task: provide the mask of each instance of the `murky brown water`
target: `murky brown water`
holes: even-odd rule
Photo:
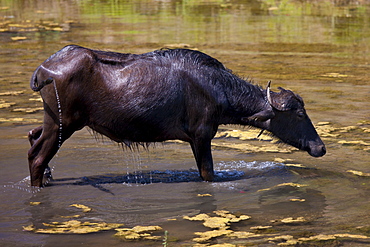
[[[367,1],[340,5],[346,1],[280,1],[223,1],[15,1],[0,0],[0,182],[1,186],[0,239],[2,246],[102,246],[160,246],[163,242],[169,246],[191,246],[197,243],[272,246],[280,243],[331,246],[361,246],[370,244],[369,204],[370,100],[370,6]],[[188,47],[198,49],[218,59],[239,75],[252,78],[255,82],[263,85],[272,79],[274,89],[281,86],[291,89],[303,96],[310,117],[317,126],[329,150],[326,156],[316,159],[286,146],[276,146],[267,138],[259,142],[254,137],[258,132],[233,126],[222,126],[214,145],[213,154],[219,182],[207,183],[199,181],[190,147],[182,143],[172,142],[157,144],[148,150],[135,151],[123,150],[106,139],[97,141],[87,130],[80,131],[65,143],[51,163],[55,180],[47,187],[37,192],[29,188],[27,153],[29,146],[26,136],[27,131],[42,123],[42,114],[40,97],[29,89],[29,80],[35,68],[49,56],[70,43],[98,49],[138,53],[146,52],[163,47]],[[114,235],[116,230],[85,234],[42,234],[35,231],[52,227],[51,222],[66,222],[70,220],[98,223],[117,223],[129,228],[141,225],[158,225],[163,229],[152,233],[160,239],[128,241]],[[250,219],[237,222],[228,222],[231,232],[221,232],[223,226],[212,228],[202,225],[203,221],[191,221],[183,216],[192,217],[201,213],[214,216],[216,210],[226,210],[236,216],[249,215]],[[220,236],[202,242],[194,232],[205,232],[217,229]],[[92,208],[89,212],[69,205],[81,204]],[[24,231],[22,227],[35,226],[33,231]],[[252,131],[252,137],[246,137],[244,133]],[[283,220],[292,217],[294,221]]]

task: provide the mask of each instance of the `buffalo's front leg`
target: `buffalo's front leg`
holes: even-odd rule
[[[193,153],[195,157],[199,172],[203,180],[208,181],[212,181],[214,180],[214,176],[213,163],[211,151],[211,139],[198,139],[190,143],[192,148]]]

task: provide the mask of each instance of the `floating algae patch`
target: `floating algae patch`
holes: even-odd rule
[[[240,215],[238,218],[237,216],[232,214],[228,211],[224,210],[217,210],[219,211],[214,211],[215,214],[219,216],[230,220],[228,221],[233,223],[245,220],[247,220],[251,218],[250,216],[246,215]]]
[[[8,21],[0,23],[0,32],[9,32],[26,33],[43,31],[47,31],[64,32],[69,31],[70,27],[70,25],[75,21],[69,20],[65,21],[61,23],[46,20],[38,21],[24,20],[26,21],[16,22]],[[14,41],[23,40],[27,38],[23,36],[22,36],[17,36],[10,38]]]
[[[0,100],[0,109],[3,108],[8,108],[16,104],[15,102],[7,102],[3,100]]]
[[[216,134],[215,138],[221,138],[219,137],[229,138],[231,137],[240,139],[241,140],[253,140],[257,139],[261,140],[272,141],[273,139],[271,136],[264,134],[259,135],[261,131],[262,130],[252,129],[248,129],[248,131],[240,130],[230,130],[220,131]]]
[[[229,221],[231,221],[227,218],[219,217],[212,217],[206,214],[200,214],[193,217],[190,217],[186,216],[183,218],[192,221],[204,221],[203,224],[205,226],[211,228],[223,228],[227,227]]]
[[[240,215],[238,218],[237,216],[232,214],[228,211],[224,210],[221,210],[212,212],[219,216],[217,216],[213,217],[203,213],[192,217],[185,216],[184,219],[186,219],[192,221],[204,221],[203,225],[210,228],[228,228],[230,223],[233,223],[238,222],[244,220],[250,219],[252,217],[245,215]]]
[[[370,146],[370,143],[359,140],[360,141],[349,141],[342,140],[338,141],[339,144],[348,145],[357,145]]]
[[[369,239],[369,237],[363,235],[341,234],[335,234],[331,235],[319,234],[320,235],[316,235],[308,237],[304,237],[296,239],[293,236],[289,235],[284,235],[268,238],[267,237],[268,242],[277,244],[279,246],[292,246],[301,245],[305,246],[305,244],[309,244],[311,242],[315,243],[316,242],[322,242],[324,243],[320,243],[320,247],[325,245],[325,241],[331,241],[341,239],[353,239],[360,240]],[[313,245],[308,245],[311,246]]]
[[[214,230],[203,232],[195,232],[195,236],[196,235],[200,236],[192,240],[199,243],[207,242],[213,238],[224,236],[235,237],[233,238],[243,235],[250,237],[250,233],[235,232],[229,229],[228,230],[230,223],[240,222],[240,221],[249,219],[252,217],[245,215],[240,215],[239,217],[225,210],[220,210],[212,212],[218,216],[210,216],[207,214],[202,213],[192,217],[186,216],[182,218],[192,221],[204,221],[203,225]]]
[[[41,123],[42,121],[38,119],[28,118],[21,118],[17,117],[19,118],[0,118],[0,123],[4,122],[5,123]]]
[[[42,203],[40,202],[30,202],[30,205],[33,206],[40,205]]]
[[[97,232],[101,231],[114,229],[118,227],[122,226],[122,224],[108,223],[102,222],[98,223],[88,222],[83,222],[76,220],[69,220],[71,221],[61,222],[43,223],[44,227],[45,226],[49,228],[40,228],[38,229],[32,225],[24,227],[22,228],[26,231],[31,231],[36,233],[53,234],[83,234]]]
[[[8,91],[6,92],[2,92],[1,91],[0,96],[17,96],[24,93],[24,91]]]
[[[256,192],[260,192],[263,191],[267,191],[280,187],[289,186],[298,188],[307,186],[308,185],[293,183],[281,183],[283,184],[279,184],[274,186],[270,188],[261,189]]]
[[[212,197],[212,195],[210,194],[197,194],[197,197]]]
[[[16,41],[25,40],[28,38],[24,36],[14,36],[16,37],[11,37],[11,40]]]
[[[256,234],[251,232],[241,231],[235,231],[237,232],[233,232],[227,235],[228,237],[232,238],[245,239],[255,237],[259,237],[263,236],[260,234]]]
[[[124,224],[111,223],[101,222],[87,222],[89,221],[84,222],[77,220],[68,220],[70,221],[57,222],[57,221],[49,223],[42,223],[43,227],[44,226],[48,228],[37,228],[36,226],[32,225],[27,226],[23,226],[23,230],[37,233],[50,234],[85,234],[114,229],[119,227]],[[73,204],[69,205],[80,209],[84,212],[89,212],[92,210],[91,208],[81,204]],[[35,206],[40,205],[42,202],[30,202],[30,205]],[[75,215],[71,216],[61,216],[61,218],[65,218],[80,217],[80,215]]]
[[[151,240],[157,240],[161,239],[161,236],[152,236],[152,232],[161,230],[163,229],[159,226],[136,226],[132,228],[117,228],[115,229],[117,232],[114,236],[122,238],[126,240],[138,240],[142,239]]]
[[[215,141],[212,142],[212,146],[223,148],[235,149],[240,151],[249,153],[250,152],[261,152],[286,153],[290,153],[294,150],[298,150],[296,148],[289,146],[282,146],[277,143],[278,140],[273,138],[269,135],[264,134],[260,135],[261,130],[255,129],[248,129],[247,131],[243,130],[237,130],[224,130],[218,131],[215,137]],[[223,141],[217,138],[236,138],[243,141],[248,140],[262,140],[264,144],[259,146],[253,145],[246,143],[242,143],[228,142],[227,140]]]
[[[212,223],[202,224],[207,227],[212,228],[212,230],[201,232],[195,232],[196,237],[192,240],[197,243],[192,246],[224,246],[221,244],[211,245],[210,241],[216,238],[224,238],[224,240],[216,240],[219,241],[225,241],[226,246],[237,246],[241,243],[242,239],[251,239],[249,244],[253,245],[264,244],[273,244],[277,246],[292,246],[309,244],[310,246],[316,242],[320,241],[320,245],[326,244],[325,241],[328,241],[349,238],[359,240],[369,239],[369,237],[363,235],[341,234],[326,235],[322,234],[315,235],[313,234],[308,237],[295,237],[291,235],[278,235],[275,229],[271,235],[271,229],[274,227],[270,225],[264,226],[254,226],[249,228],[254,232],[244,231],[233,231],[230,227],[230,222],[234,219],[244,219],[243,215],[238,217],[225,210],[212,211],[217,216],[215,217],[202,213],[192,217],[185,216],[184,219],[195,221],[215,221]],[[270,221],[279,225],[283,224],[286,225],[294,225],[308,222],[306,218],[302,217],[293,218],[293,217],[284,218],[282,219],[274,220]],[[250,218],[247,215],[245,219]],[[224,218],[224,220],[220,220],[219,218]]]
[[[93,209],[89,207],[81,204],[74,204],[70,205],[70,206],[82,209],[83,212],[89,212]]]
[[[290,163],[294,161],[291,159],[285,159],[276,157],[275,159],[274,157],[274,162],[283,163],[285,166],[290,167],[306,168],[307,167],[303,165],[298,163]]]
[[[308,222],[306,221],[308,220],[303,217],[298,217],[296,218],[290,217],[286,218],[277,220],[275,220],[270,221],[274,223],[278,223],[280,222],[286,224],[290,224],[301,223]]]
[[[281,235],[279,236],[268,238],[266,240],[271,243],[278,243],[278,245],[296,245],[298,242],[298,240],[295,240],[293,236],[289,235]]]
[[[29,99],[30,101],[43,102],[42,98],[39,96],[35,98],[31,98]]]
[[[16,112],[32,113],[35,113],[44,109],[43,107],[36,107],[34,108],[16,108],[11,111]]]
[[[290,200],[290,201],[295,202],[305,202],[306,200],[305,199],[293,198],[291,199]]]
[[[67,218],[65,219],[76,218],[80,217],[82,216],[77,214],[75,215],[65,216],[61,216],[61,218]]]
[[[361,171],[352,170],[348,170],[345,172],[351,173],[358,176],[366,177],[370,177],[370,173],[361,172]]]
[[[218,142],[214,142],[213,141],[212,146],[216,147],[234,149],[243,152],[248,152],[246,153],[253,152],[262,152],[283,153],[290,153],[294,150],[296,150],[296,148],[288,146],[282,147],[278,147],[277,144],[270,143],[269,145],[265,145],[259,146],[253,145],[246,143],[236,143]]]
[[[280,163],[290,162],[294,160],[290,159],[285,159],[276,157],[275,159],[274,157],[274,161]]]
[[[195,235],[198,235],[199,237],[193,239],[193,241],[198,242],[206,242],[213,238],[214,238],[230,234],[234,231],[230,230],[224,229],[217,229],[219,230],[215,230],[203,232],[195,232]]]
[[[338,130],[339,129],[334,127],[329,123],[331,122],[318,122],[315,126],[315,128],[320,137],[332,137],[334,138],[339,136],[341,134],[332,133]]]
[[[328,73],[320,75],[323,77],[338,78],[345,78],[349,76],[349,75],[342,74],[338,73],[334,73],[335,72],[331,73]]]
[[[369,124],[366,122],[359,122],[357,125],[353,125],[341,127],[336,127],[332,126],[329,122],[320,122],[316,125],[316,129],[319,135],[324,138],[329,139],[338,143],[342,145],[352,146],[360,148],[366,151],[370,150],[370,143],[360,139],[360,138],[364,137],[363,133],[369,133],[370,129],[365,126]],[[344,137],[350,133],[356,134],[360,137],[359,138],[358,140],[344,140],[344,139],[337,141],[338,137]]]
[[[255,227],[250,227],[251,230],[265,230],[273,227],[271,226],[253,226]]]
[[[360,239],[369,239],[369,237],[362,235],[344,234],[336,234],[330,235],[320,234],[318,235],[313,236],[306,238],[299,238],[298,241],[299,243],[311,241],[323,241],[334,240],[340,238]]]

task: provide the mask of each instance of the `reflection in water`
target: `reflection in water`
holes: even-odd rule
[[[120,246],[127,243],[111,237],[115,232],[92,234],[88,237],[75,235],[63,236],[33,234],[21,231],[23,226],[34,224],[41,228],[44,223],[63,220],[62,216],[72,216],[80,213],[68,206],[79,202],[93,209],[77,218],[82,221],[121,223],[129,226],[156,224],[169,231],[169,238],[176,245],[194,245],[195,232],[207,231],[201,223],[184,220],[183,216],[192,216],[202,213],[212,215],[215,210],[224,209],[236,214],[246,214],[252,217],[249,221],[234,223],[232,227],[236,232],[246,231],[261,234],[261,238],[241,239],[222,236],[209,243],[257,244],[277,244],[302,238],[311,239],[304,242],[316,246],[318,233],[329,239],[318,244],[366,246],[370,240],[347,235],[369,235],[370,229],[368,221],[369,201],[368,163],[370,136],[369,102],[370,18],[368,1],[217,1],[131,1],[109,0],[104,1],[74,0],[50,1],[0,0],[0,148],[1,166],[0,171],[2,211],[0,223],[2,245],[32,246],[36,245],[57,246],[61,244],[99,246],[103,245]],[[328,147],[328,155],[319,159],[314,159],[301,152],[289,149],[287,154],[275,150],[263,151],[269,140],[243,139],[239,136],[222,134],[234,132],[243,133],[250,130],[226,125],[212,146],[219,181],[212,183],[200,182],[189,146],[176,143],[160,145],[139,154],[121,150],[114,145],[96,143],[90,135],[82,131],[64,144],[58,158],[53,160],[55,181],[48,187],[33,192],[29,185],[26,153],[29,147],[25,135],[33,127],[22,125],[41,123],[43,116],[40,96],[29,89],[29,80],[36,67],[49,56],[66,45],[71,43],[97,49],[137,53],[141,53],[164,47],[184,47],[198,49],[215,57],[236,73],[251,78],[263,86],[271,79],[274,87],[282,86],[297,92],[304,98],[307,109]],[[306,221],[285,224],[283,220],[289,218],[302,219]],[[143,242],[129,242],[130,246],[142,246]],[[42,202],[31,206],[29,202]],[[265,230],[260,226],[271,226]]]

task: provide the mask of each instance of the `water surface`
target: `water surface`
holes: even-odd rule
[[[196,232],[211,231],[199,221],[190,221],[183,218],[201,213],[213,216],[215,210],[226,210],[236,215],[250,215],[251,219],[229,225],[234,232],[251,232],[261,235],[248,238],[216,237],[206,243],[212,244],[221,243],[274,246],[288,241],[267,239],[287,235],[308,245],[368,245],[370,235],[369,214],[370,86],[369,82],[370,40],[370,8],[366,1],[356,4],[335,5],[330,2],[292,1],[210,1],[22,1],[0,1],[0,175],[1,195],[0,238],[3,246],[66,246],[89,245],[132,246],[161,245],[167,230],[169,246],[193,246]],[[274,92],[280,86],[293,90],[304,98],[307,110],[327,146],[328,154],[318,159],[283,145],[273,145],[267,135],[263,141],[253,137],[243,137],[247,131],[257,135],[258,131],[236,126],[221,126],[218,136],[213,143],[213,153],[217,176],[217,182],[207,183],[200,181],[190,147],[185,143],[169,142],[138,150],[123,149],[105,138],[95,137],[85,129],[77,133],[65,143],[52,162],[54,180],[45,188],[38,191],[29,187],[27,152],[29,146],[26,136],[28,131],[42,123],[42,104],[38,94],[29,90],[29,80],[36,67],[52,54],[69,44],[76,44],[96,49],[135,53],[147,52],[164,47],[184,47],[200,50],[216,58],[242,77],[248,77],[261,86],[271,79]],[[23,226],[33,225],[37,228],[45,228],[44,223],[70,221],[120,223],[130,228],[140,225],[159,225],[164,229],[155,233],[162,239],[129,241],[114,237],[115,230],[80,235],[40,234],[23,230]],[[319,235],[336,236],[329,240],[301,240]],[[86,213],[69,205],[80,204],[90,207],[92,211]],[[282,224],[281,219],[303,217],[304,221]],[[272,226],[267,230],[258,230],[257,226]],[[344,238],[337,234],[348,234]]]

